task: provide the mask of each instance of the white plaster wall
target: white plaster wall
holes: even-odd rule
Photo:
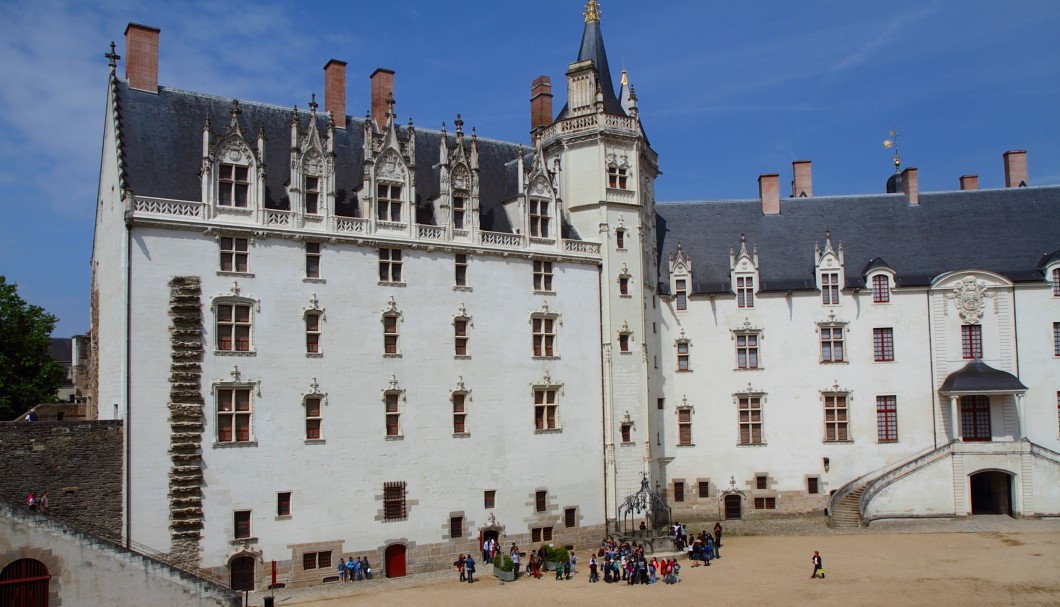
[[[1038,285],[1020,285],[1015,294],[1016,331],[1019,349],[1019,379],[1028,388],[1022,403],[1024,417],[1023,431],[1031,441],[1053,451],[1060,452],[1060,431],[1058,427],[1058,414],[1060,403],[1060,359],[1053,354],[1053,323],[1060,322],[1060,298],[1053,296],[1048,282]]]
[[[1060,516],[1060,466],[1039,458],[1033,458],[1031,462],[1030,469],[1033,485],[1034,515]]]
[[[879,492],[868,504],[864,516],[869,519],[889,515],[954,515],[953,482],[953,467],[951,458],[942,458],[897,480]]]

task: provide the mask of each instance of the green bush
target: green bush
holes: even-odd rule
[[[497,554],[494,559],[493,566],[505,572],[512,572],[514,569],[514,563],[509,555]]]
[[[569,560],[569,551],[563,546],[558,547],[548,546],[546,550],[546,559],[550,561],[561,563],[565,562]]]

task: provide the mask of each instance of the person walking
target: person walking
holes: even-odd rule
[[[459,574],[459,582],[466,582],[465,567],[465,556],[462,552],[454,563],[453,563],[457,570]]]
[[[821,579],[825,578],[822,559],[820,556],[818,551],[814,551],[814,554],[812,558],[813,568],[813,572],[810,579],[818,578],[818,574]]]
[[[467,581],[469,584],[473,583],[473,575],[475,571],[475,562],[471,554],[469,553],[466,558],[465,563],[465,573]]]

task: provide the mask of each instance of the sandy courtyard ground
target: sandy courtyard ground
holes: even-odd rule
[[[588,584],[587,552],[580,553],[579,574],[570,581],[522,579],[502,585],[480,566],[480,580],[472,585],[458,583],[455,571],[451,581],[440,581],[412,588],[366,591],[355,596],[309,601],[277,596],[276,607],[297,604],[301,607],[406,606],[459,607],[542,605],[607,606],[635,601],[650,605],[813,605],[821,607],[932,605],[973,607],[1023,605],[1060,606],[1060,529],[1053,527],[1045,532],[911,533],[726,538],[721,553],[723,558],[710,567],[689,568],[682,560],[682,584],[629,587],[625,584]],[[812,551],[821,551],[827,579],[810,579]]]

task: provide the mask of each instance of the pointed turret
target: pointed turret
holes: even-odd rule
[[[603,104],[603,109],[605,113],[624,116],[626,114],[615,92],[609,69],[600,23],[600,9],[596,0],[589,0],[586,5],[585,15],[585,24],[577,61],[572,64],[572,69],[583,62],[591,61],[597,75],[595,84],[596,88],[595,94]],[[572,103],[569,97],[568,102],[561,112],[559,118],[565,118]],[[590,90],[590,99],[593,94]]]

